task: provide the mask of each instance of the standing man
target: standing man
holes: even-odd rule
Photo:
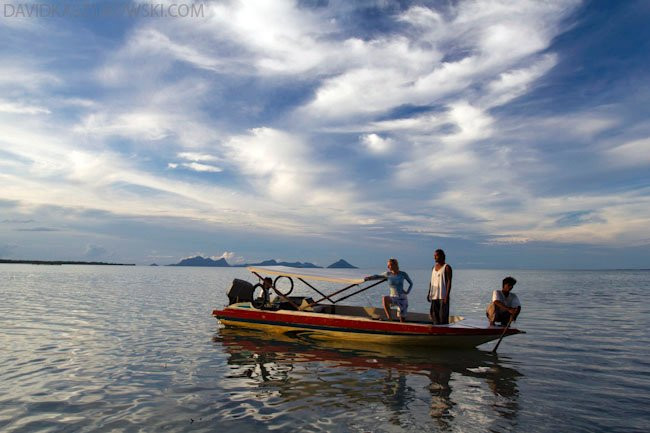
[[[511,319],[515,321],[521,310],[521,304],[516,294],[510,292],[516,283],[516,279],[510,276],[508,276],[502,280],[502,290],[494,290],[491,303],[487,306],[486,314],[490,322],[490,326],[494,326],[496,322],[500,322],[504,327]]]
[[[431,302],[430,313],[430,317],[434,325],[441,325],[449,323],[449,310],[450,294],[452,283],[452,268],[446,262],[446,257],[443,249],[437,249],[434,253],[435,264],[432,270],[430,285],[427,300]]]

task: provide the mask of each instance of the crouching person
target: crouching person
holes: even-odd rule
[[[496,322],[500,322],[502,326],[506,325],[512,320],[516,320],[521,310],[521,304],[516,294],[511,293],[512,290],[517,281],[513,277],[509,276],[502,280],[502,289],[493,291],[492,302],[487,306],[486,314],[490,322],[490,326],[494,326]]]

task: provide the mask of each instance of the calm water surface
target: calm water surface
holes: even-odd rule
[[[222,431],[395,432],[409,431],[646,432],[650,429],[650,310],[646,299],[650,285],[650,271],[548,271],[456,270],[451,313],[481,319],[492,291],[506,274],[512,274],[520,281],[515,290],[525,306],[517,326],[528,334],[505,338],[496,357],[490,354],[493,342],[470,351],[449,351],[371,347],[334,347],[221,328],[210,315],[212,308],[225,306],[227,288],[234,277],[249,278],[245,269],[0,265],[0,432],[177,431]],[[410,298],[410,309],[424,312],[428,270],[408,271],[417,284]],[[385,287],[359,297],[356,303],[377,305]]]

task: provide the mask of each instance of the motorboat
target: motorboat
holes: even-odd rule
[[[507,336],[525,332],[512,327],[491,326],[487,320],[467,319],[461,316],[450,316],[450,323],[445,325],[433,325],[428,314],[409,312],[405,321],[391,321],[386,315],[383,308],[345,304],[341,302],[384,282],[385,279],[368,281],[361,275],[353,270],[327,269],[306,269],[277,266],[247,267],[260,282],[255,285],[245,280],[235,279],[228,293],[229,304],[224,308],[214,310],[212,314],[226,327],[243,327],[312,340],[341,341],[388,345],[470,348]],[[314,296],[291,296],[296,281],[300,281],[309,290],[313,291]],[[324,289],[315,287],[316,281],[345,286],[328,294]],[[272,284],[263,285],[264,278],[272,278]]]

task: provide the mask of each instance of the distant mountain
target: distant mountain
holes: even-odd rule
[[[348,269],[358,269],[356,266],[352,265],[345,260],[341,259],[336,262],[328,266],[327,267],[327,268]]]
[[[221,258],[217,260],[213,260],[209,258],[205,258],[200,256],[194,256],[196,257],[187,258],[182,260],[178,263],[169,265],[170,266],[185,266],[208,267],[228,267],[230,266],[224,258]]]
[[[156,267],[160,265],[157,265],[159,264],[153,263],[148,266],[151,266]]]
[[[243,267],[250,266],[277,266],[279,265],[277,261],[273,259],[269,259],[271,260],[267,260],[257,263],[249,263],[238,265]]]
[[[188,258],[182,260],[178,263],[169,265],[167,266],[185,266],[208,267],[231,267],[231,265],[223,258],[216,260],[199,256]],[[252,263],[232,265],[232,267],[263,266],[283,266],[297,268],[321,268],[321,267],[309,262],[279,262],[273,259],[269,259],[258,263]]]
[[[291,267],[298,268],[321,268],[321,267],[309,262],[280,262],[276,265],[281,266]]]
[[[321,267],[309,262],[279,262],[273,259],[269,259],[261,262],[255,263],[250,263],[238,265],[233,265],[237,267],[258,266],[281,266],[297,268],[321,268]]]

